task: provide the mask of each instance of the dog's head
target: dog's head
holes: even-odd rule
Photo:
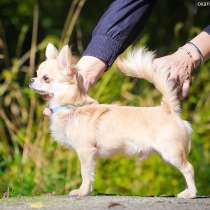
[[[37,77],[35,77],[30,80],[29,87],[37,92],[42,95],[46,95],[58,102],[63,103],[75,103],[78,98],[83,94],[85,94],[83,90],[82,83],[82,77],[78,73],[75,67],[72,66],[71,63],[72,56],[69,48],[66,44],[59,52],[52,44],[48,44],[45,54],[47,59],[39,65],[37,72]]]

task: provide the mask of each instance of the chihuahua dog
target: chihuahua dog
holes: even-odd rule
[[[181,198],[194,198],[196,195],[196,188],[194,180],[194,171],[192,166],[187,159],[187,155],[190,150],[192,129],[189,123],[181,119],[179,103],[176,92],[168,78],[168,73],[167,69],[155,67],[153,63],[154,57],[153,53],[142,48],[134,50],[128,54],[127,58],[118,61],[117,63],[121,71],[127,75],[134,77],[145,79],[153,84],[163,95],[161,105],[153,107],[134,107],[113,105],[99,104],[95,100],[88,96],[83,86],[83,79],[76,65],[71,66],[71,53],[68,46],[64,46],[59,52],[52,44],[48,44],[46,51],[46,60],[39,67],[37,71],[37,77],[31,79],[29,86],[40,94],[50,96],[49,107],[52,113],[50,117],[50,129],[53,137],[60,143],[72,147],[76,152],[80,160],[82,181],[80,188],[70,192],[70,196],[82,196],[87,195],[91,192],[94,179],[96,159],[101,156],[110,156],[117,153],[124,153],[130,155],[136,154],[142,159],[146,158],[150,153],[157,153],[168,163],[176,167],[182,174],[186,180],[187,188],[177,196]]]

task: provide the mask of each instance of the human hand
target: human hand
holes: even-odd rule
[[[107,68],[107,65],[101,60],[95,57],[91,56],[83,56],[76,65],[79,70],[79,74],[81,74],[83,78],[83,82],[85,90],[88,91],[89,87],[95,83],[104,72]]]
[[[163,66],[163,67],[167,68],[170,72],[169,79],[173,82],[174,88],[178,88],[179,94],[182,99],[186,97],[188,94],[191,79],[192,71],[199,65],[200,59],[199,54],[190,45],[186,45],[181,48],[180,48],[174,53],[167,56],[161,57],[154,60],[154,64],[159,67]]]

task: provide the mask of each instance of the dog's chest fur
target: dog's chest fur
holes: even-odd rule
[[[69,122],[71,117],[70,115],[65,116],[65,117],[59,114],[55,114],[51,117],[50,124],[50,129],[52,136],[54,139],[55,140],[61,144],[68,146],[71,146],[72,140],[71,142],[71,138],[68,134],[72,132],[68,129],[71,129],[71,126],[69,126]],[[74,123],[73,119],[72,121],[72,125]]]
[[[93,125],[86,114],[82,113],[76,113],[78,112],[74,110],[66,112],[54,114],[52,115],[50,124],[50,128],[52,136],[55,140],[61,144],[65,145],[69,147],[70,146],[74,148],[75,149],[82,140],[83,144],[86,140],[91,138],[95,133],[93,130]]]
[[[71,146],[75,149],[79,146],[80,148],[82,144],[83,146],[87,143],[95,143],[97,130],[98,121],[102,115],[108,111],[106,107],[98,109],[96,109],[90,105],[85,108],[79,108],[76,110],[72,110],[67,112],[61,113],[57,113],[52,115],[50,121],[50,130],[53,138],[58,142],[67,146]]]

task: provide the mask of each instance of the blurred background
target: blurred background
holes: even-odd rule
[[[40,96],[28,88],[28,81],[35,72],[37,65],[44,60],[44,49],[49,41],[59,47],[66,43],[70,44],[74,55],[76,59],[81,55],[91,36],[91,32],[100,17],[112,1],[76,0],[60,1],[45,0],[40,2],[33,0],[0,0],[0,197],[47,194],[65,194],[80,185],[80,165],[74,151],[70,151],[54,142],[49,135],[48,120],[42,113],[45,103]],[[94,190],[94,194],[147,195],[173,195],[182,190],[185,184],[183,178],[179,172],[171,166],[167,165],[157,156],[153,156],[141,163],[137,157],[127,158],[116,156],[109,159],[98,160]],[[139,40],[135,45],[143,45],[157,52],[158,56],[165,55],[174,51],[197,34],[210,23],[210,7],[196,7],[192,0],[162,1],[158,0]],[[206,62],[195,72],[189,96],[182,104],[182,117],[191,122],[193,127],[192,151],[189,158],[195,168],[196,182],[199,195],[210,194],[210,62]],[[151,85],[144,81],[127,77],[119,73],[114,64],[111,69],[105,73],[103,77],[90,91],[91,96],[103,103],[116,103],[124,105],[143,106],[151,106],[159,103],[160,95]]]

